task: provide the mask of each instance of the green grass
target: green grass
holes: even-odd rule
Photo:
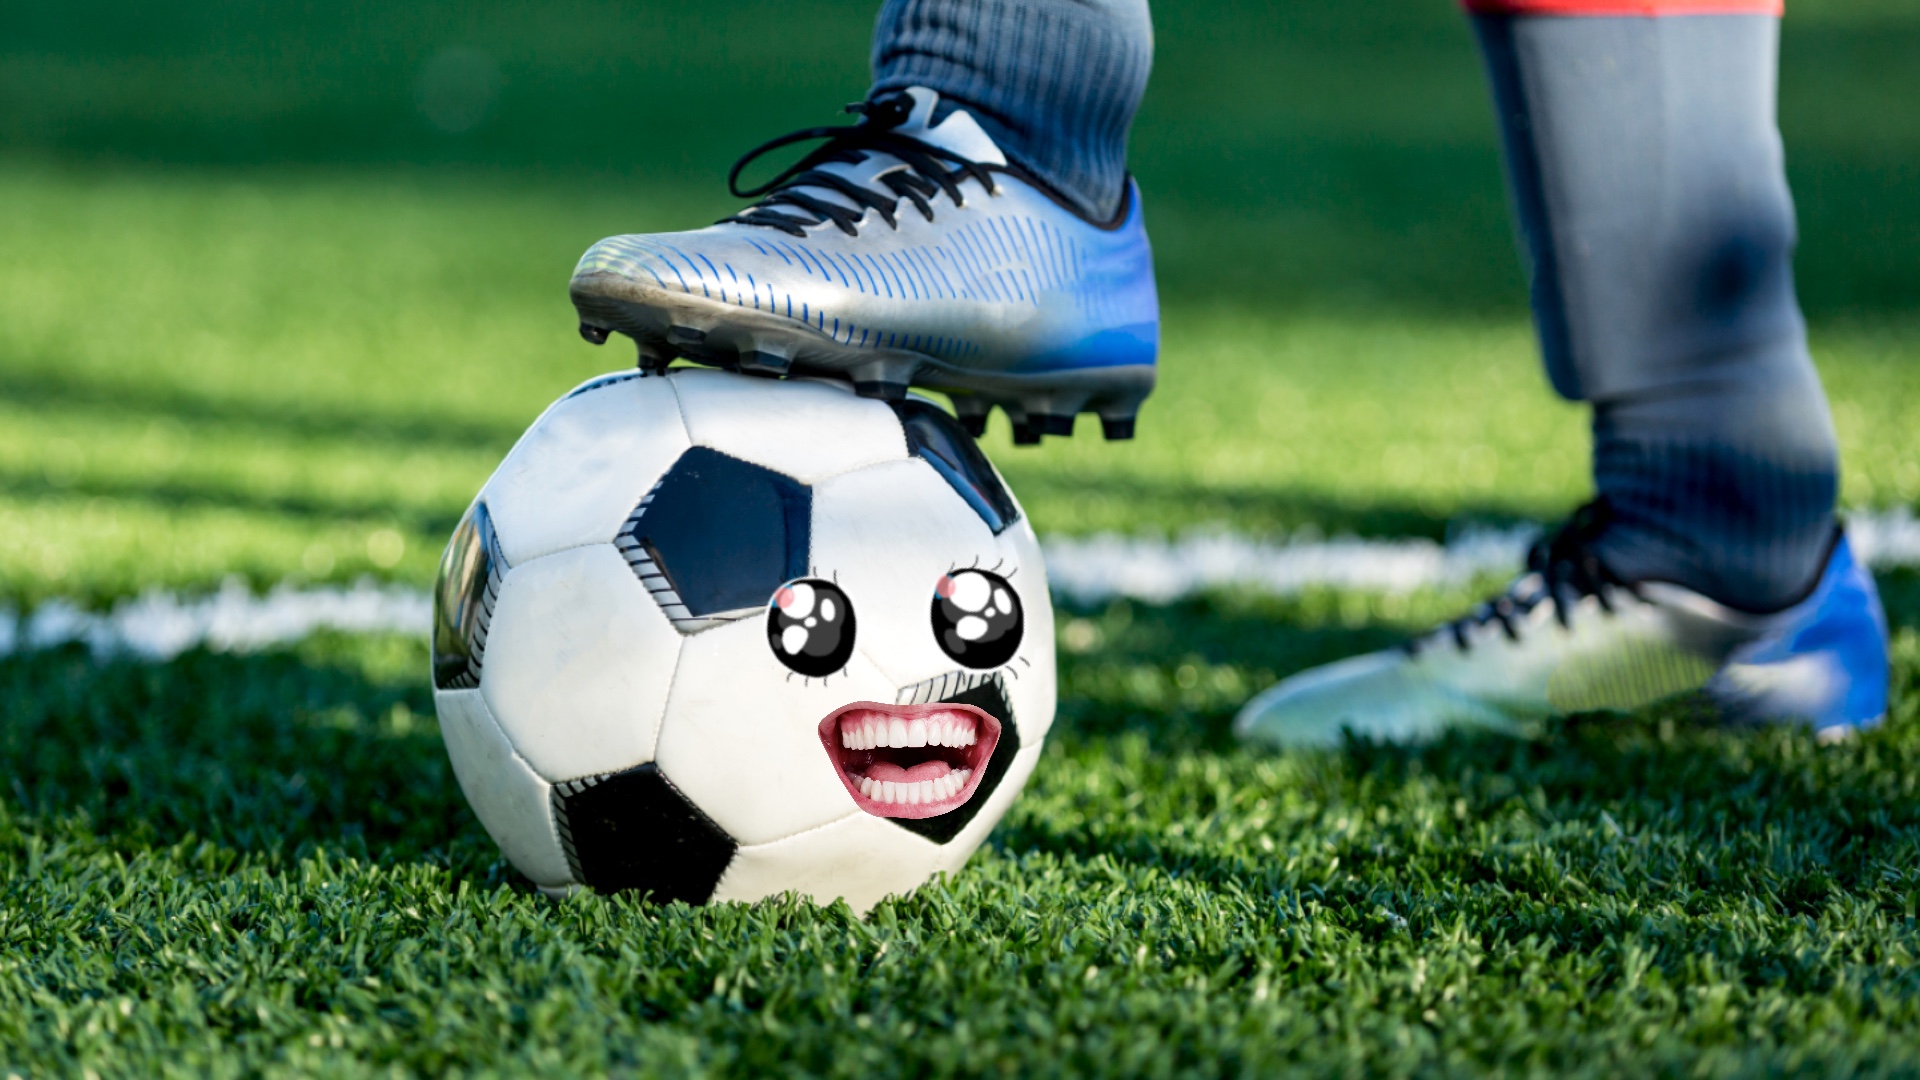
[[[1897,639],[1894,722],[1852,745],[1705,729],[1694,704],[1566,725],[1540,744],[1458,739],[1424,751],[1246,754],[1224,732],[1237,704],[1279,675],[1383,643],[1459,609],[1470,593],[1222,597],[1061,613],[1061,720],[1028,793],[966,871],[857,919],[801,903],[658,909],[621,896],[543,901],[504,865],[459,798],[435,729],[419,641],[325,636],[261,655],[190,654],[160,666],[97,661],[74,649],[0,659],[0,1075],[595,1073],[1652,1073],[1919,1072],[1920,576],[1882,576]],[[562,285],[578,251],[603,234],[703,222],[728,210],[718,179],[736,153],[861,93],[867,3],[280,6],[239,0],[176,6],[0,6],[0,608],[62,596],[105,607],[145,589],[381,578],[423,587],[464,504],[528,420],[572,383],[630,358],[577,340]],[[1043,532],[1296,529],[1438,537],[1457,522],[1552,518],[1586,493],[1583,414],[1551,397],[1536,368],[1471,38],[1449,4],[1364,0],[1344,5],[1161,4],[1158,71],[1133,141],[1167,298],[1165,374],[1135,444],[987,442]],[[1798,273],[1845,452],[1847,505],[1920,505],[1920,73],[1920,14],[1897,0],[1795,0],[1783,43],[1782,115],[1804,235]],[[449,137],[414,113],[414,74],[447,43],[491,51],[504,89],[486,125]]]
[[[579,251],[603,234],[704,222],[731,208],[718,181],[730,157],[761,137],[812,122],[862,87],[867,3],[731,5],[737,25],[673,5],[574,2],[537,11],[450,5],[340,7],[295,13],[248,2],[149,13],[99,4],[0,11],[0,341],[0,598],[74,595],[98,604],[146,586],[197,588],[228,572],[256,582],[375,574],[421,582],[464,502],[537,409],[579,379],[630,360],[578,342],[561,285]],[[1144,414],[1141,443],[1110,448],[1083,441],[1012,453],[1001,430],[990,443],[1044,531],[1179,530],[1198,524],[1437,535],[1459,519],[1551,518],[1584,497],[1585,448],[1577,411],[1547,393],[1533,357],[1482,85],[1465,25],[1447,5],[1369,0],[1336,9],[1161,5],[1156,79],[1133,140],[1167,299],[1165,385]],[[1847,451],[1845,502],[1882,505],[1920,500],[1912,356],[1920,347],[1913,252],[1920,249],[1920,116],[1911,66],[1920,20],[1869,0],[1827,0],[1798,7],[1783,44],[1783,119],[1806,238],[1799,273]],[[421,63],[450,42],[496,55],[504,86],[490,122],[457,137],[431,129],[413,109]],[[399,564],[369,558],[367,537],[385,529],[407,540]],[[636,61],[634,42],[687,42]]]
[[[619,343],[596,350],[575,337],[562,283],[573,256],[615,219],[669,228],[689,207],[666,197],[646,204],[464,183],[342,178],[280,180],[144,174],[95,176],[43,169],[0,170],[0,203],[21,210],[0,220],[0,594],[24,602],[65,594],[101,603],[148,586],[197,588],[236,572],[262,586],[286,578],[349,580],[364,573],[425,583],[446,534],[500,456],[537,412],[578,380],[631,361]],[[1099,442],[1090,419],[1076,440],[1016,451],[998,420],[988,444],[1044,532],[1180,531],[1206,523],[1265,533],[1310,523],[1329,531],[1440,536],[1452,520],[1552,519],[1585,495],[1586,440],[1581,413],[1547,391],[1525,323],[1514,317],[1261,311],[1249,306],[1176,301],[1167,313],[1164,385],[1143,415],[1141,441],[1113,447]],[[1920,498],[1919,320],[1829,321],[1815,336],[1846,450],[1845,503],[1902,504]],[[395,530],[407,540],[400,563],[383,567],[368,557],[369,536]],[[114,252],[112,288],[100,284],[102,251]]]
[[[431,721],[416,641],[320,639],[288,652],[246,657],[192,654],[166,666],[97,665],[74,651],[0,662],[0,757],[13,781],[0,818],[0,1047],[24,1073],[270,1073],[418,1071],[881,1074],[1423,1071],[1686,1072],[1913,1070],[1919,1010],[1917,718],[1838,749],[1790,732],[1738,735],[1699,730],[1681,706],[1654,717],[1578,724],[1543,744],[1458,739],[1417,755],[1383,749],[1274,757],[1231,750],[1223,721],[1246,687],[1271,671],[1381,640],[1380,628],[1342,622],[1337,599],[1092,612],[1094,645],[1064,655],[1065,721],[1027,795],[965,873],[882,905],[865,921],[800,902],[657,909],[623,896],[549,902],[522,886],[468,819]],[[1911,687],[1920,653],[1909,630],[1898,653],[1900,685]]]

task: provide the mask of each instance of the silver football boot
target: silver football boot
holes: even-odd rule
[[[1337,745],[1347,735],[1385,742],[1423,742],[1452,729],[1476,729],[1528,737],[1551,715],[1637,709],[1681,694],[1703,690],[1731,723],[1801,722],[1826,741],[1878,724],[1888,707],[1887,629],[1875,585],[1837,526],[1822,573],[1804,599],[1776,613],[1740,612],[1670,582],[1623,582],[1587,546],[1601,523],[1603,504],[1592,504],[1530,553],[1529,568],[1503,596],[1401,648],[1351,658],[1293,675],[1253,698],[1239,713],[1233,729],[1242,740],[1281,747]]]
[[[824,374],[849,378],[860,394],[897,400],[911,385],[948,392],[963,423],[978,435],[995,404],[1009,415],[1018,442],[1071,433],[1078,412],[1096,412],[1109,439],[1132,437],[1135,414],[1154,384],[1158,337],[1157,294],[1137,190],[1130,179],[1114,219],[1086,220],[1006,156],[965,110],[955,108],[935,123],[938,95],[922,87],[848,107],[864,115],[855,125],[804,130],[769,142],[740,159],[728,180],[735,195],[761,201],[715,225],[684,233],[614,236],[588,249],[575,270],[570,289],[584,337],[599,344],[614,330],[637,340],[642,368],[661,369],[676,356],[757,374]],[[766,184],[740,190],[739,171],[765,151],[816,137],[827,141]]]

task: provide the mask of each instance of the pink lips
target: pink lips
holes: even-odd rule
[[[949,703],[899,705],[857,701],[832,712],[818,725],[821,741],[845,786],[861,809],[876,816],[913,819],[936,817],[965,805],[977,789],[1001,732],[1001,724],[978,707]]]

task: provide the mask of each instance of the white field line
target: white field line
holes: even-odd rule
[[[299,640],[321,629],[361,632],[398,632],[425,636],[431,625],[431,599],[426,592],[402,586],[381,586],[365,580],[348,587],[295,588],[283,585],[257,597],[242,582],[232,578],[213,594],[186,597],[156,589],[119,604],[106,614],[89,613],[62,599],[44,603],[23,620],[0,608],[0,654],[85,642],[96,655],[165,660],[201,645],[217,651],[247,651]]]
[[[1528,546],[1539,533],[1538,527],[1528,526],[1505,530],[1469,529],[1445,544],[1426,539],[1367,539],[1345,536],[1324,539],[1309,535],[1278,542],[1255,540],[1225,532],[1194,533],[1172,540],[1104,534],[1081,538],[1051,537],[1042,544],[1054,593],[1083,604],[1120,597],[1161,604],[1206,591],[1239,590],[1289,596],[1316,586],[1379,593],[1403,593],[1425,588],[1466,583],[1481,574],[1511,574],[1522,564]]]
[[[1515,573],[1539,528],[1524,526],[1508,529],[1468,528],[1444,544],[1425,539],[1322,538],[1309,530],[1282,541],[1252,539],[1225,532],[1196,532],[1173,540],[1105,534],[1082,538],[1051,537],[1042,542],[1051,586],[1061,597],[1085,604],[1121,597],[1162,604],[1202,592],[1236,590],[1285,596],[1320,587],[1389,594],[1467,584],[1477,576]],[[62,599],[45,603],[25,617],[0,606],[0,656],[75,642],[85,643],[96,655],[165,660],[201,645],[216,651],[248,651],[299,640],[319,630],[427,635],[431,622],[431,598],[423,591],[362,581],[350,587],[276,588],[260,597],[234,579],[212,594],[192,596],[155,590],[122,602],[106,613],[89,613]],[[1920,522],[1908,508],[1849,514],[1849,534],[1857,556],[1875,568],[1920,565]]]

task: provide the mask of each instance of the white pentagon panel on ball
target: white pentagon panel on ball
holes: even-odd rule
[[[507,562],[515,566],[551,552],[612,539],[640,500],[691,444],[669,379],[653,377],[603,378],[588,383],[553,405],[519,441],[481,493],[492,515]]]
[[[941,859],[934,869],[949,872],[958,871],[987,838],[1022,792],[1037,764],[1043,747],[1036,735],[1033,741],[1026,744],[1012,760],[1001,783],[991,793],[977,814],[954,838],[943,845]]]
[[[858,397],[845,382],[804,379],[773,380],[710,370],[678,369],[668,379],[678,393],[686,427],[693,442],[809,483],[878,462],[902,460],[908,452],[898,417],[886,403]]]
[[[507,858],[518,870],[544,889],[562,889],[571,884],[570,870],[556,831],[551,811],[550,786],[519,756],[492,717],[480,690],[474,689],[436,691],[435,704],[440,726],[458,784],[480,822]]]
[[[628,769],[652,759],[661,717],[673,682],[682,639],[611,543],[562,550],[516,567],[507,574],[493,612],[481,688],[502,730],[538,774],[554,782]]]
[[[873,466],[834,478],[814,488],[812,559],[819,575],[833,578],[852,599],[862,624],[858,648],[899,686],[904,687],[953,671],[957,663],[939,648],[929,622],[929,607],[941,578],[958,567],[992,566],[1001,559],[993,531],[925,461],[916,458]]]
[[[880,818],[860,812],[827,825],[770,843],[742,846],[715,888],[714,900],[754,901],[785,892],[795,892],[824,904],[843,898],[861,916],[887,896],[905,894],[925,882],[933,873],[959,864],[948,850]]]
[[[865,700],[892,702],[896,686],[856,652],[843,671],[824,678],[805,678],[782,665],[773,653],[765,615],[724,624],[686,638],[654,758],[665,777],[740,844],[762,843],[799,833],[858,811],[819,735],[820,724],[839,707]]]

